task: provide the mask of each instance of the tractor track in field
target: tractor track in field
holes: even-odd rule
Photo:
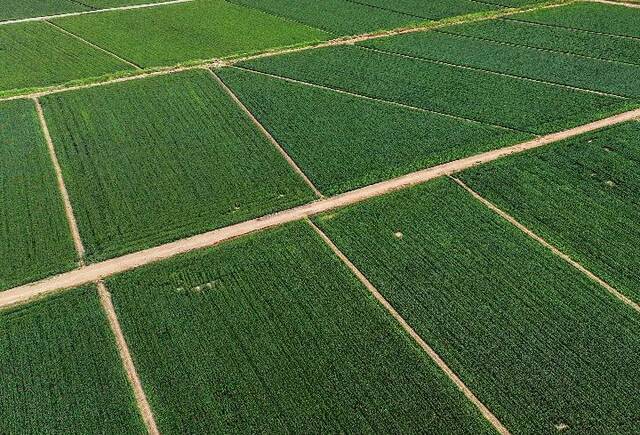
[[[303,219],[335,209],[358,203],[368,199],[425,182],[440,177],[454,174],[469,168],[596,130],[640,118],[640,108],[569,129],[543,136],[518,144],[474,155],[411,173],[392,179],[370,185],[338,195],[322,199],[286,210],[154,247],[93,264],[31,283],[0,292],[0,309],[26,302],[53,292],[94,282],[110,276],[196,250],[214,246],[222,242],[262,230]]]

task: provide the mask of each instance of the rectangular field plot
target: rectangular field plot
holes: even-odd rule
[[[276,48],[314,42],[330,38],[326,33],[300,24],[220,0],[203,0],[151,8],[110,12],[57,19],[56,24],[143,67],[156,67],[258,52]]]
[[[382,53],[361,47],[337,46],[242,62],[241,66],[264,72],[292,78],[373,97],[402,103],[447,114],[460,116],[482,122],[533,133],[544,134],[580,124],[632,107],[628,100],[569,89],[565,87],[500,76],[480,71],[475,71],[392,54]]]
[[[3,433],[55,433],[64,434],[113,433],[146,433],[116,349],[116,344],[101,308],[94,287],[75,290],[21,307],[0,312],[0,419]]]
[[[640,122],[632,122],[583,136],[465,172],[461,178],[474,189],[551,243],[635,301],[640,303]]]
[[[427,21],[425,18],[370,6],[360,2],[337,0],[230,0],[231,2],[245,6],[317,28],[336,36],[352,35],[373,32],[385,29],[390,29],[412,25]]]
[[[0,72],[0,96],[7,93],[2,91],[25,89],[59,84],[80,79],[103,76],[120,71],[130,70],[132,67],[109,55],[91,47],[44,22],[30,22],[28,23],[10,24],[0,26]]]
[[[89,260],[97,260],[140,249],[284,209],[314,199],[313,193],[231,99],[217,84],[209,72],[197,70],[184,73],[156,77],[47,96],[42,101]]]
[[[459,65],[553,83],[622,96],[640,98],[640,66],[624,64],[520,46],[431,31],[404,35],[393,38],[386,38],[365,42],[365,46],[388,52],[397,53],[435,61],[439,61]]]
[[[366,99],[233,68],[224,68],[216,72],[300,166],[305,173],[324,194],[335,194],[434,165],[532,138],[530,135],[423,111],[409,109],[384,102]]]
[[[622,5],[615,5],[592,2],[577,2],[561,7],[542,9],[537,11],[516,15],[513,19],[554,26],[583,30],[591,32],[630,37],[640,38],[640,9],[626,7]]]
[[[0,291],[73,268],[76,262],[75,248],[72,241],[54,171],[40,128],[33,101],[0,102],[0,227],[2,231],[0,238]]]
[[[404,13],[415,16],[435,20],[491,10],[500,9],[500,7],[470,0],[433,0],[429,1],[419,0],[365,0],[359,2],[387,10]]]
[[[0,22],[7,20],[27,18],[30,17],[45,16],[62,13],[86,11],[91,9],[85,5],[71,0],[49,0],[45,1],[39,0],[0,0]]]
[[[640,320],[637,313],[485,207],[452,181],[441,179],[422,186],[373,200],[318,218],[318,223],[345,254],[371,281],[392,305],[512,433],[556,433],[563,428],[576,433],[630,433],[637,429],[637,416],[640,411],[638,364],[637,357],[640,351]]]
[[[307,224],[298,223],[130,272],[111,279],[108,283],[121,324],[160,430],[164,433],[412,433],[418,428],[429,433],[491,433],[491,427],[438,367],[420,350]]]
[[[543,26],[533,23],[504,19],[498,19],[446,27],[438,30],[439,32],[463,35],[473,37],[478,39],[504,43],[508,45],[525,46],[554,52],[574,54],[592,58],[628,63],[629,64],[640,65],[640,39],[613,36],[555,26]],[[520,15],[514,15],[515,19]]]

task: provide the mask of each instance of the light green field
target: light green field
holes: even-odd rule
[[[637,416],[640,411],[640,382],[637,357],[640,352],[640,318],[638,313],[484,206],[451,180],[440,179],[421,186],[369,201],[318,218],[317,222],[352,262],[363,272],[407,322],[422,336],[512,433],[553,434],[563,425],[575,433],[633,433],[637,428]]]
[[[298,223],[133,271],[111,279],[108,283],[121,324],[161,432],[166,433],[459,433],[474,434],[493,433],[490,425],[437,366],[422,352],[306,223]]]
[[[96,261],[207,231],[294,206],[314,199],[313,193],[276,150],[206,71],[197,70],[178,74],[161,76],[46,96],[42,102],[89,260]]]
[[[102,311],[94,288],[73,289],[72,291],[8,311],[0,311],[0,420],[3,434],[65,434],[112,433],[141,434],[146,433],[136,407],[135,401],[116,349],[115,341]]]
[[[74,80],[100,77],[120,71],[132,70],[133,68],[117,59],[63,33],[49,24],[42,22],[31,22],[27,23],[11,24],[0,26],[0,97],[6,91],[39,87],[60,84]]]
[[[63,13],[85,11],[90,10],[90,8],[81,3],[77,3],[71,0],[49,0],[45,1],[39,0],[0,0],[0,21],[50,15]]]
[[[56,24],[143,67],[157,67],[252,53],[288,46],[311,43],[327,39],[329,35],[318,30],[251,9],[218,0],[200,0],[192,2],[143,9],[107,12],[96,14],[64,18],[53,20]]]
[[[76,257],[54,171],[40,127],[33,102],[29,101],[0,102],[0,291],[70,269],[75,266]]]

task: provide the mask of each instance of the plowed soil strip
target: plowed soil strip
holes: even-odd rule
[[[62,198],[69,227],[78,256],[80,263],[83,264],[85,249],[81,239],[77,224],[66,186],[63,178],[61,169],[50,134],[44,115],[42,107],[38,98],[33,99],[35,105],[42,132],[46,141],[50,156],[55,172],[60,193]]]
[[[107,12],[112,11],[127,10],[158,7],[173,4],[184,3],[193,1],[195,0],[173,0],[157,3],[149,3],[134,5],[116,7],[92,10],[86,11],[65,13],[53,15],[26,18],[0,21],[0,25],[4,25],[37,21],[42,21],[52,19],[75,16]]]
[[[640,117],[640,108],[574,128],[544,136],[519,144],[479,154],[415,172],[393,179],[370,185],[365,187],[283,211],[155,247],[90,265],[80,269],[58,275],[36,282],[11,289],[0,293],[0,308],[21,303],[42,295],[61,289],[74,287],[142,266],[195,250],[213,246],[225,241],[257,231],[302,219],[337,208],[353,204],[397,190],[425,182],[438,177],[449,175],[478,165],[606,127],[635,119]]]
[[[501,434],[509,434],[508,430],[495,416],[473,393],[462,381],[448,366],[442,359],[417,333],[381,294],[369,280],[355,266],[323,232],[309,220],[309,224],[340,259],[362,283],[376,299],[392,316],[423,350],[450,379],[468,399],[494,427]]]
[[[149,434],[154,435],[160,435],[148,401],[142,387],[142,385],[132,359],[129,349],[117,318],[110,294],[105,285],[101,280],[96,283],[98,290],[99,298],[103,309],[106,315],[111,329],[116,339],[117,348],[129,381],[133,390],[139,410]]]
[[[468,192],[475,198],[491,210],[516,227],[532,239],[536,241],[569,264],[605,289],[620,300],[638,312],[640,312],[640,305],[639,305],[624,295],[580,264],[551,244],[516,220],[516,219],[476,192],[459,179],[454,177],[449,177]]]
[[[325,197],[316,187],[312,182],[289,155],[286,151],[264,127],[255,117],[251,112],[214,72],[215,71],[209,70],[212,75],[221,88],[223,89],[236,104],[250,119],[258,129],[273,145],[293,169],[305,182],[319,199]]]

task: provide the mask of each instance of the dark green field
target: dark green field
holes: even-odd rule
[[[640,66],[625,64],[520,46],[516,46],[457,35],[452,35],[435,31],[410,34],[393,38],[387,38],[370,41],[364,45],[383,51],[413,56],[424,59],[443,62],[532,79],[627,97],[640,98]]]
[[[0,25],[0,97],[6,91],[48,86],[91,77],[99,77],[134,68],[107,54],[99,51],[61,32],[49,24],[42,22],[31,22],[27,23]]]
[[[486,3],[469,0],[432,0],[428,1],[420,0],[365,0],[359,2],[369,5],[381,8],[387,10],[399,12],[419,17],[436,20],[450,17],[498,9],[500,8]]]
[[[462,174],[462,179],[473,188],[537,233],[634,300],[640,303],[640,122],[632,122],[590,134],[468,171]]]
[[[328,39],[329,35],[321,31],[248,8],[242,7],[220,0],[200,0],[192,2],[144,9],[119,11],[64,18],[53,20],[56,24],[143,67],[165,66],[222,57],[234,56]]]
[[[234,223],[306,202],[314,198],[313,194],[275,149],[259,132],[214,80],[209,72],[198,70],[48,96],[42,100],[89,260],[94,261],[141,249]]]
[[[71,0],[50,0],[46,1],[38,0],[0,0],[0,21],[56,14],[89,10],[89,8],[80,3],[75,2]]]
[[[254,60],[240,63],[244,67],[396,102],[529,132],[542,134],[560,130],[630,108],[631,104],[627,100],[568,89],[564,87],[499,76],[390,54],[381,53],[358,47],[339,46],[312,50],[298,53]]]
[[[94,288],[78,289],[15,309],[0,311],[0,420],[3,433],[16,434],[56,433],[61,434],[115,433],[140,434],[146,433],[139,415],[110,330],[101,308]]]
[[[556,425],[565,425],[576,433],[632,433],[636,428],[640,403],[637,355],[640,351],[640,319],[636,312],[490,211],[450,180],[442,179],[422,186],[380,198],[320,217],[316,221],[355,265],[362,271],[397,310],[513,433],[557,433]]]
[[[76,258],[60,194],[57,188],[55,174],[39,124],[34,105],[31,101],[0,102],[0,229],[0,291],[9,288],[68,270],[75,266]]]
[[[307,224],[299,223],[122,275],[108,281],[117,312],[161,431],[167,433],[260,433],[264,432],[315,433],[491,433],[491,427],[426,355],[408,337]]]
[[[383,102],[375,101],[274,78],[233,68],[226,68],[216,71],[293,158],[312,181],[325,194],[335,194],[434,165],[532,138],[530,135],[417,110],[408,109]]]

